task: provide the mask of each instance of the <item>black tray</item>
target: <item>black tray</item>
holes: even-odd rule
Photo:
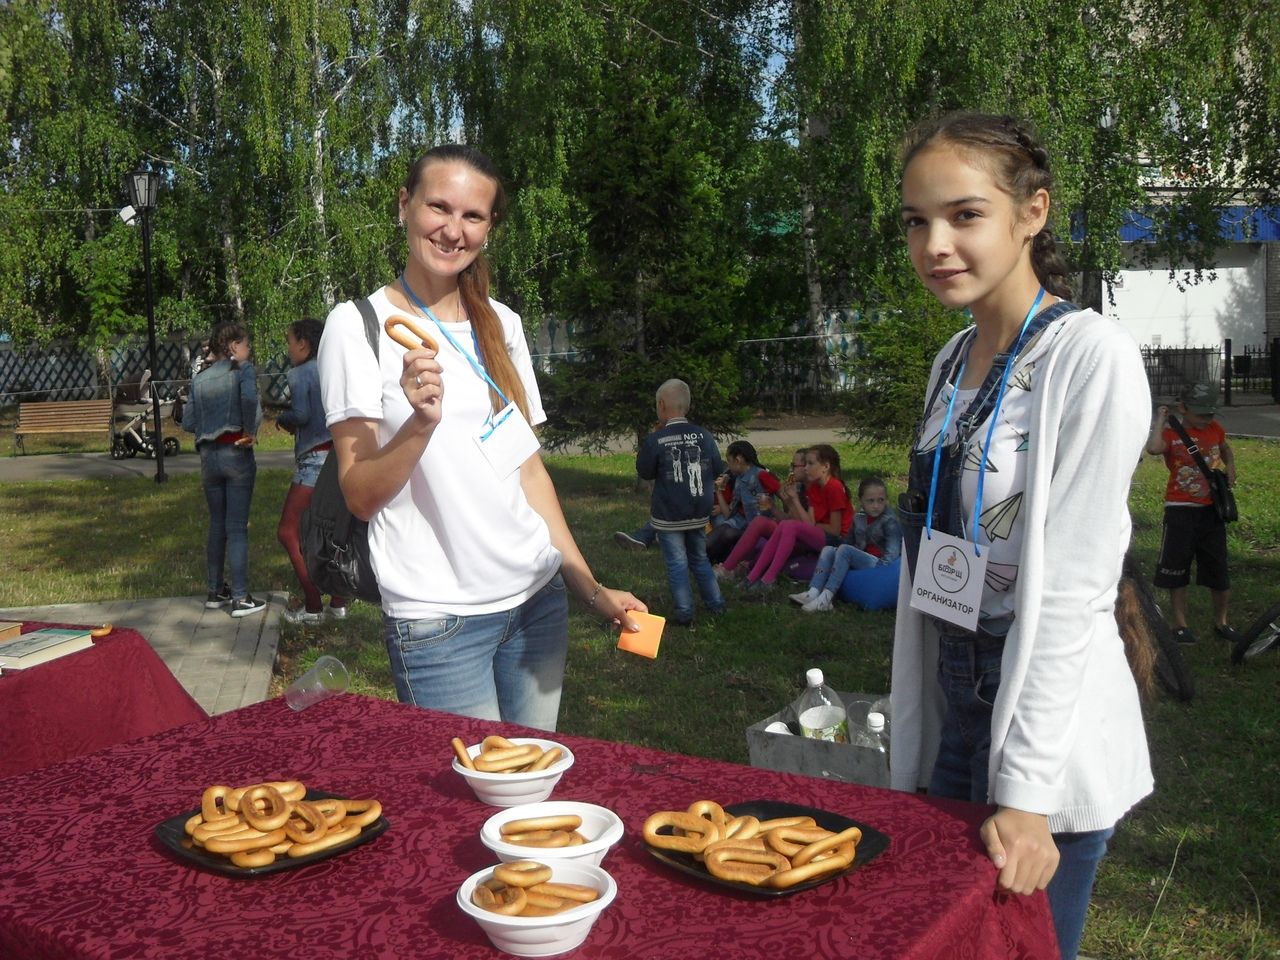
[[[154,836],[162,845],[184,863],[227,876],[238,877],[253,877],[298,868],[335,856],[344,854],[376,838],[386,831],[390,825],[385,816],[381,816],[347,843],[300,857],[278,857],[273,863],[261,867],[245,868],[235,865],[225,856],[211,853],[195,845],[184,829],[186,822],[201,810],[197,809],[165,820],[154,826]],[[338,794],[308,789],[305,800],[340,798]]]
[[[837,833],[856,825],[862,832],[862,838],[857,845],[854,863],[844,870],[782,889],[750,885],[722,879],[708,872],[701,862],[695,860],[691,854],[654,847],[646,843],[646,848],[658,860],[685,873],[716,885],[756,896],[769,897],[787,896],[817,887],[842,877],[865,866],[885,851],[889,845],[889,837],[871,826],[838,814],[809,807],[780,801],[755,800],[724,807],[725,813],[734,816],[754,816],[761,820],[798,816],[811,816],[818,826]],[[658,833],[669,834],[673,828],[663,826]]]

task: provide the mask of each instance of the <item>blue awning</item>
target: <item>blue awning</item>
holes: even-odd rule
[[[1219,232],[1222,239],[1233,242],[1259,243],[1280,241],[1280,206],[1262,207],[1238,205],[1222,208],[1219,212]],[[1146,211],[1129,210],[1120,228],[1121,242],[1150,242],[1156,239],[1153,221]],[[1080,242],[1083,238],[1084,231],[1079,217],[1073,217],[1071,231],[1073,241]]]

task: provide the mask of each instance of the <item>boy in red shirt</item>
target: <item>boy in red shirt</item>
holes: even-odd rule
[[[1229,578],[1228,572],[1226,528],[1213,506],[1209,483],[1180,435],[1168,423],[1168,406],[1158,406],[1146,450],[1150,454],[1163,456],[1170,475],[1166,489],[1162,545],[1153,584],[1169,590],[1175,639],[1181,643],[1195,643],[1195,637],[1187,625],[1187,590],[1193,558],[1196,565],[1196,584],[1210,588],[1215,620],[1215,633],[1233,642],[1237,634],[1228,624]],[[1233,454],[1221,425],[1213,418],[1217,405],[1218,392],[1215,384],[1199,382],[1185,391],[1177,406],[1184,428],[1211,469],[1224,469],[1230,486],[1235,485],[1236,473]]]

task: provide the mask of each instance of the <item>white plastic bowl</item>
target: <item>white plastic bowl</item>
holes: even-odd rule
[[[557,746],[562,752],[561,758],[544,770],[522,773],[492,773],[470,770],[462,766],[456,757],[452,761],[454,770],[466,779],[479,800],[494,806],[507,807],[546,800],[563,775],[574,763],[574,755],[566,745],[551,740],[536,738],[511,738],[511,742],[517,744],[535,743],[545,751]],[[481,743],[468,746],[468,754],[473,760],[481,751]]]
[[[468,877],[456,894],[458,906],[476,920],[497,949],[514,955],[526,957],[544,957],[559,954],[576,948],[585,940],[598,917],[616,896],[617,889],[614,880],[600,867],[579,862],[541,861],[552,868],[552,881],[588,885],[600,891],[599,899],[556,915],[541,917],[521,917],[500,915],[476,906],[470,898],[477,884],[491,878],[494,867],[488,867]]]
[[[623,822],[614,812],[603,807],[588,803],[553,800],[508,808],[491,816],[482,827],[481,841],[505,862],[528,859],[546,863],[566,861],[588,863],[598,867],[609,849],[621,839],[624,831]],[[588,841],[575,846],[553,847],[538,847],[524,846],[504,840],[501,835],[502,824],[515,820],[562,815],[576,815],[583,821],[578,830]]]

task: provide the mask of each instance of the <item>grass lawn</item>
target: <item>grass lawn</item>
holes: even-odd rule
[[[1280,656],[1270,655],[1240,668],[1231,667],[1225,643],[1211,638],[1208,592],[1193,588],[1190,608],[1201,643],[1184,650],[1197,680],[1197,698],[1189,706],[1159,699],[1146,711],[1158,789],[1123,822],[1101,871],[1082,949],[1097,958],[1280,958]],[[745,728],[796,697],[808,666],[821,665],[837,689],[883,694],[888,687],[893,614],[856,612],[842,605],[832,614],[805,616],[780,596],[767,602],[744,602],[730,586],[725,616],[666,633],[659,659],[652,661],[616,651],[614,634],[575,607],[560,728],[566,731],[746,763]],[[138,478],[0,485],[1,606],[202,594],[205,509],[197,476],[174,476],[163,486]],[[576,537],[601,581],[631,589],[659,613],[670,612],[659,552],[627,552],[612,544],[612,531],[637,527],[648,512],[646,495],[633,481],[631,457],[549,457],[549,462]],[[1280,443],[1234,440],[1241,478],[1237,492],[1243,520],[1230,528],[1234,622],[1241,627],[1280,597]],[[277,682],[286,682],[322,652],[336,654],[352,668],[357,691],[392,697],[377,610],[359,605],[347,621],[307,629],[284,627]],[[251,590],[290,589],[293,576],[273,533],[290,475],[279,470],[260,472],[251,517]],[[1139,468],[1132,499],[1138,553],[1149,573],[1159,544],[1164,468],[1150,458]],[[838,445],[850,479],[873,471],[888,479],[892,498],[903,486],[904,452]],[[761,450],[764,462],[782,468],[791,450]]]

